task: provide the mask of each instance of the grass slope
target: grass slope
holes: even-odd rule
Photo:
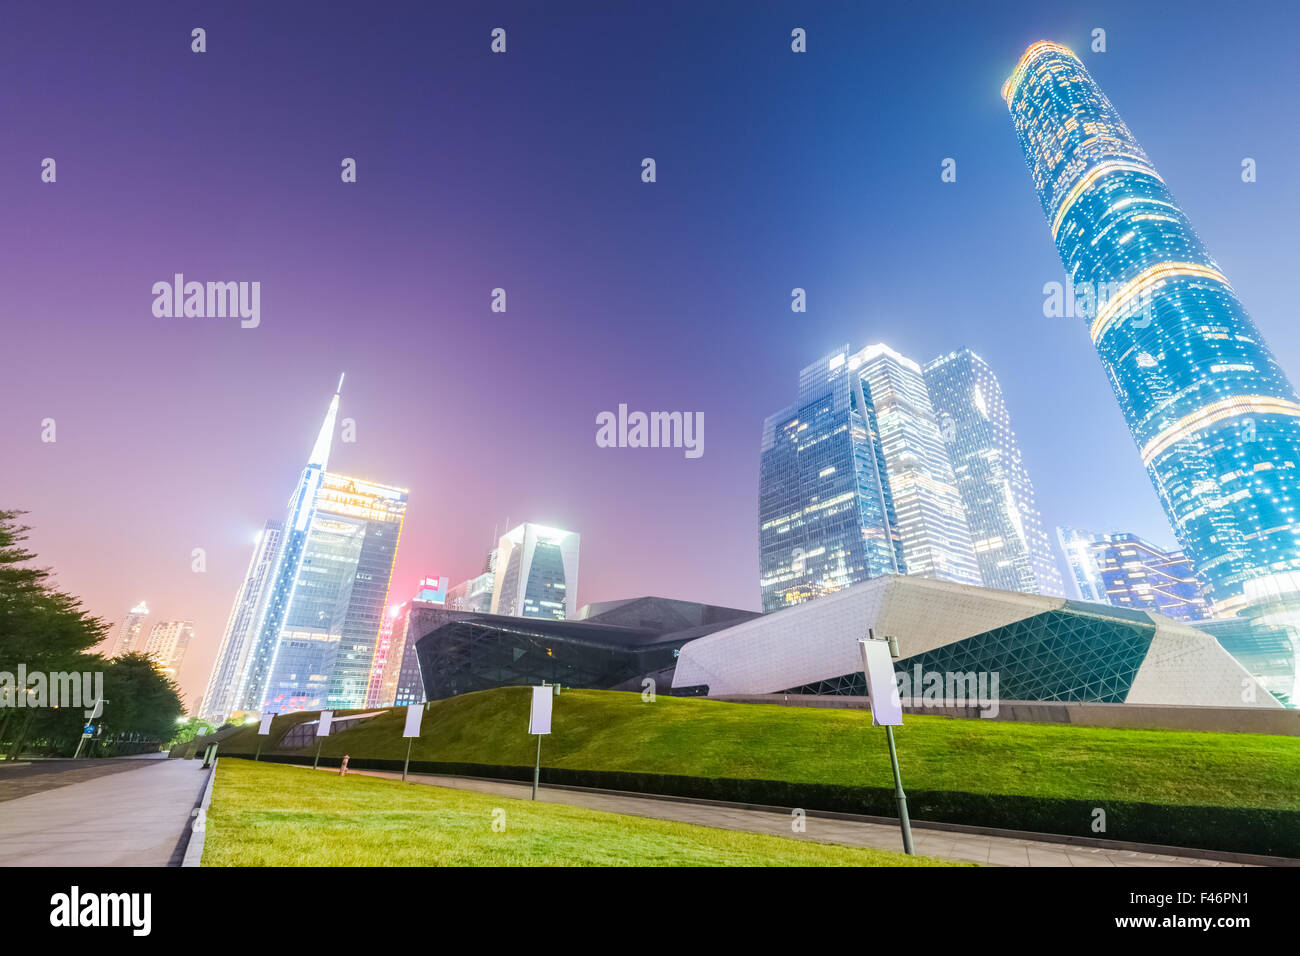
[[[956,865],[925,857],[663,821],[356,775],[341,775],[281,765],[227,759],[219,763],[207,824],[203,866],[610,865],[692,866],[723,865],[812,866],[917,866]],[[493,831],[494,818],[505,822],[502,832]]]
[[[1164,804],[1300,809],[1300,739],[1268,735],[1126,730],[909,716],[896,733],[905,786],[916,789],[1147,802]],[[542,758],[545,766],[884,787],[893,787],[883,729],[872,726],[866,711],[802,708],[665,697],[648,704],[636,693],[566,690],[555,702],[552,733],[543,743]],[[530,766],[535,759],[535,738],[526,734],[530,689],[514,686],[431,703],[411,760]],[[402,734],[404,709],[395,709],[324,741],[322,755],[403,759],[407,750]],[[255,725],[222,742],[222,752],[251,753],[256,747]],[[266,751],[292,724],[316,715],[299,714],[277,719]]]

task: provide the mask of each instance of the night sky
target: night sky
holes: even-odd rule
[[[331,469],[411,489],[392,598],[408,598],[424,573],[460,580],[480,572],[494,529],[532,519],[582,533],[579,603],[648,594],[758,608],[757,481],[761,420],[794,399],[798,369],[838,346],[884,342],[921,362],[960,345],[977,350],[999,374],[1046,524],[1132,532],[1174,543],[1081,321],[1042,317],[1042,284],[1064,277],[998,88],[1029,42],[1049,38],[1074,48],[1142,143],[1288,370],[1300,376],[1300,332],[1293,296],[1300,140],[1291,100],[1300,85],[1296,14],[1261,3],[1231,17],[1213,5],[1116,3],[968,10],[955,6],[718,3],[544,4],[95,3],[7,2],[0,14],[0,323],[0,506],[29,509],[33,546],[63,586],[112,623],[143,598],[158,619],[193,617],[197,638],[180,676],[189,694],[200,694],[259,527],[282,514],[341,371],[347,373],[340,417],[356,420],[357,442],[335,445]],[[155,318],[151,286],[180,272],[197,281],[261,281],[261,327],[243,330],[234,319]],[[618,408],[704,412],[706,453],[596,447],[595,415]],[[507,29],[507,54],[489,52],[492,28]],[[808,30],[808,53],[790,52],[792,28]],[[342,158],[357,159],[358,183],[340,182]],[[1093,27],[1107,30],[1107,53],[1088,51]],[[207,29],[207,53],[191,53],[191,28]],[[790,312],[792,288],[807,289],[808,312]],[[42,158],[57,160],[57,183],[40,182]],[[940,182],[943,158],[957,159],[957,183]],[[1242,158],[1257,160],[1258,182],[1241,182]],[[493,288],[506,288],[508,312],[490,311]],[[657,183],[640,181],[645,156],[657,160]],[[206,549],[206,572],[191,571],[192,549]],[[56,420],[57,442],[40,441],[45,418]]]

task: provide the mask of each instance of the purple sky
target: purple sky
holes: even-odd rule
[[[81,4],[74,19],[27,2],[0,13],[1,366],[0,505],[27,508],[40,556],[93,611],[115,622],[142,598],[158,618],[193,617],[198,634],[181,676],[188,693],[201,692],[257,528],[282,512],[340,371],[348,373],[340,416],[357,420],[357,444],[335,444],[334,469],[412,489],[393,596],[406,598],[424,573],[460,580],[479,572],[495,526],[535,519],[582,533],[579,603],[649,594],[757,608],[757,465],[761,420],[793,399],[798,368],[842,343],[885,342],[920,361],[967,344],[999,373],[1046,521],[1172,539],[1083,327],[1041,317],[1042,285],[1063,275],[997,88],[1028,42],[1045,36],[1072,45],[1116,104],[1233,281],[1286,368],[1300,371],[1300,330],[1293,321],[1294,240],[1274,223],[1300,221],[1300,195],[1290,165],[1300,146],[1278,98],[1300,86],[1288,23],[1263,5],[1248,18],[1094,5],[1086,13],[934,11],[893,20],[856,4],[798,7],[678,4],[612,15],[594,3],[435,14],[432,7],[338,10],[285,2],[232,10],[193,3]],[[178,271],[192,279],[261,281],[262,326],[246,331],[230,320],[154,318],[150,286]],[[595,415],[625,402],[633,409],[703,411],[706,454],[596,448]],[[1087,53],[1091,27],[1108,28],[1109,52]],[[508,54],[487,52],[493,26],[508,28]],[[791,27],[809,30],[809,53],[789,53]],[[1240,183],[1241,157],[1258,159],[1260,182]],[[792,287],[808,289],[809,313],[789,312]],[[191,27],[208,29],[208,53],[190,53]],[[359,182],[340,183],[342,157],[358,159]],[[641,157],[657,158],[659,182],[640,182]],[[939,162],[957,158],[958,183],[940,183]],[[39,162],[56,158],[58,183],[41,184]],[[491,289],[507,289],[508,313],[489,311]],[[191,572],[191,549],[206,549],[207,572]],[[56,419],[57,443],[40,442],[44,418]]]

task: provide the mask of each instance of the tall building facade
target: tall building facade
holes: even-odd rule
[[[410,664],[418,665],[414,659],[413,648],[408,648],[406,637],[411,601],[390,607],[386,614],[372,671],[366,707],[391,706],[397,703],[398,688],[402,683],[402,670]],[[445,604],[448,591],[448,577],[435,575],[422,578],[413,602],[440,606]],[[400,703],[417,702],[412,700],[404,700]]]
[[[526,522],[500,537],[497,549],[497,564],[490,613],[513,616],[564,620],[576,616],[579,539],[578,533]]]
[[[1064,596],[1061,576],[1036,504],[1033,485],[1025,468],[998,378],[984,360],[970,349],[960,349],[939,357],[924,366],[923,375],[965,511],[983,585],[996,589]]]
[[[274,565],[283,525],[280,521],[270,520],[257,535],[248,567],[231,609],[199,711],[199,716],[213,721],[224,721],[239,709],[235,699],[250,653],[269,576]]]
[[[171,678],[175,678],[193,637],[193,622],[189,620],[159,621],[151,628],[144,653],[154,661],[159,671]]]
[[[1295,511],[1300,501],[1300,400],[1238,297],[1119,114],[1069,48],[1043,41],[1029,47],[1001,90],[1069,281],[1096,294],[1088,328],[1147,471],[1176,535],[1218,616],[1245,610],[1274,622],[1300,620],[1300,530]]]
[[[1082,599],[1137,610],[1154,611],[1187,623],[1198,622],[1210,616],[1210,607],[1188,559],[1181,550],[1168,551],[1132,533],[1095,534],[1070,528],[1057,528],[1058,539]]]
[[[405,490],[325,471],[317,492],[289,602],[282,618],[278,642],[263,695],[262,709],[275,712],[321,708],[343,709],[365,707],[373,658],[383,621],[391,575],[402,530],[407,494]]]
[[[906,568],[875,411],[856,366],[850,367],[848,345],[801,370],[796,402],[765,419],[761,442],[759,496],[760,585],[763,610],[767,613],[832,593],[857,582],[885,574],[904,573]]]
[[[246,658],[232,700],[234,710],[274,712],[318,708],[342,709],[363,707],[405,512],[407,490],[326,471],[340,398],[337,390],[291,497],[271,569],[265,579]]]
[[[413,616],[417,616],[424,610],[450,607],[447,598],[447,577],[426,577],[412,600],[404,605],[394,629],[395,643],[400,639],[401,649],[399,657],[400,665],[392,676],[391,692],[386,690],[385,700],[400,706],[426,702],[426,695],[420,664],[416,651],[415,642],[420,635],[413,632],[411,624]],[[495,557],[495,548],[489,557],[489,567],[493,564]]]
[[[140,634],[146,619],[150,613],[146,602],[142,601],[137,606],[133,607],[119,625],[114,640],[111,657],[116,657],[143,649],[143,644],[140,639]]]
[[[881,448],[886,463],[898,530],[908,574],[974,585],[982,583],[962,499],[955,482],[950,462],[919,364],[883,344],[869,346],[849,359],[850,369],[857,369],[875,411]]]

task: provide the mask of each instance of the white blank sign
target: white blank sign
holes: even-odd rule
[[[329,736],[332,720],[332,711],[323,711],[320,715],[317,732],[317,737]]]
[[[258,734],[261,735],[269,735],[274,714],[267,713],[269,714],[263,714],[260,722]]]
[[[902,725],[902,710],[893,663],[887,642],[861,638],[859,642],[870,701],[870,706],[874,725]]]
[[[408,706],[403,737],[419,737],[424,706],[423,704],[413,704]]]
[[[532,698],[530,714],[529,729],[529,734],[549,734],[551,730],[551,720],[554,690],[548,686],[534,686],[532,690]]]

